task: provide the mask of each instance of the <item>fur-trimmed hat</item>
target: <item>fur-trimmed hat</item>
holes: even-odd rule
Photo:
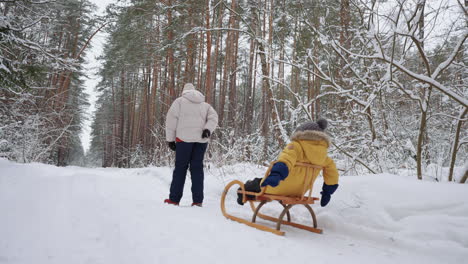
[[[326,142],[329,147],[331,142],[329,136],[323,131],[327,128],[328,124],[327,120],[323,119],[320,119],[316,121],[318,122],[308,121],[306,122],[297,127],[295,131],[291,137],[291,140],[322,140]]]
[[[302,124],[296,128],[296,132],[303,131],[312,130],[319,131],[323,132],[327,127],[328,126],[328,122],[326,119],[322,119],[322,118],[318,120],[315,122],[309,121]]]

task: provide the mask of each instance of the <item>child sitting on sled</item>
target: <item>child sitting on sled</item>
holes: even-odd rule
[[[327,128],[328,122],[324,119],[320,119],[316,122],[309,121],[297,127],[291,138],[291,142],[283,150],[280,154],[278,159],[273,166],[268,176],[263,181],[260,177],[245,183],[245,191],[260,192],[262,187],[266,187],[265,193],[286,196],[295,196],[300,195],[303,189],[303,183],[306,167],[295,166],[296,162],[302,162],[322,166],[323,170],[324,183],[322,189],[321,206],[324,207],[329,203],[332,195],[338,187],[338,181],[339,175],[335,163],[328,155],[328,148],[330,144],[330,137],[323,131]],[[237,202],[242,205],[242,194],[238,194]],[[312,184],[318,175],[313,175]],[[246,197],[251,199],[254,197],[249,195]]]

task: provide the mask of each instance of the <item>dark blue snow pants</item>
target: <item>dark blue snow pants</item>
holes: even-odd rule
[[[191,190],[192,192],[192,199],[193,203],[202,203],[204,196],[203,192],[204,186],[204,181],[203,162],[204,156],[208,143],[199,143],[177,142],[176,145],[176,151],[175,168],[173,172],[173,176],[170,188],[170,193],[169,198],[171,201],[179,203],[182,197],[186,177],[187,169],[190,167],[192,186]]]

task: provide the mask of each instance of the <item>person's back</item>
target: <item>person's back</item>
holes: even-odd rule
[[[202,136],[203,130],[207,129],[211,132],[214,130],[217,124],[217,117],[216,113],[210,105],[205,102],[205,96],[200,92],[194,89],[193,84],[187,84],[181,96],[175,100],[170,109],[166,121],[166,138],[168,142],[175,141],[178,137],[181,141],[188,142],[194,142],[205,143],[209,141],[209,137],[203,138]]]

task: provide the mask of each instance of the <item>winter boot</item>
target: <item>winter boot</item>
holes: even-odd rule
[[[164,202],[165,203],[166,203],[178,206],[180,204],[169,199],[165,199]]]
[[[202,207],[202,203],[192,203],[193,204],[190,206],[195,206]]]
[[[261,183],[262,178],[255,178],[252,180],[248,180],[244,185],[245,191],[254,192],[261,192],[260,181]],[[238,193],[237,203],[240,205],[244,205],[242,193]],[[247,200],[254,200],[256,196],[252,195],[246,195]],[[243,189],[239,188],[238,187],[238,191],[240,191]]]

